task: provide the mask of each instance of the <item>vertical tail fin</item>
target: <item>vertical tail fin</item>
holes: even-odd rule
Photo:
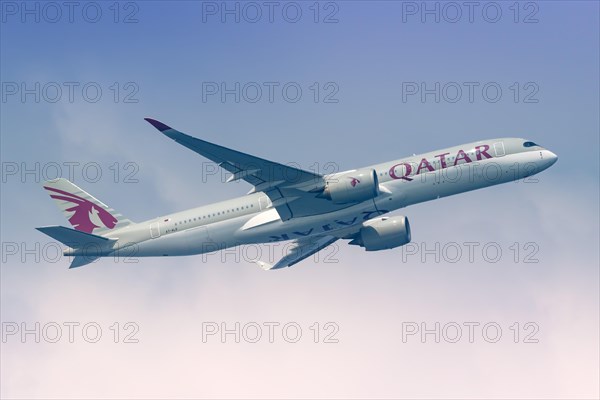
[[[106,234],[113,230],[129,225],[133,222],[128,220],[114,210],[98,200],[68,180],[63,178],[44,182],[44,188],[54,200],[65,216],[76,230],[97,235],[101,235]]]

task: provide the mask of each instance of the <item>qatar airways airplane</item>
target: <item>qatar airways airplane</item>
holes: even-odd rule
[[[101,257],[163,257],[201,254],[240,245],[282,241],[292,241],[289,252],[273,265],[257,259],[256,264],[266,270],[289,267],[312,255],[338,240],[349,240],[349,244],[361,246],[367,251],[376,251],[403,246],[411,241],[410,225],[406,216],[381,216],[410,205],[528,177],[552,166],[558,160],[555,154],[531,141],[518,138],[503,138],[480,141],[339,173],[322,175],[270,161],[201,140],[178,131],[154,119],[146,118],[149,123],[170,139],[213,161],[230,173],[228,182],[242,179],[253,186],[248,195],[167,215],[138,223],[133,222],[63,178],[44,182],[44,188],[56,202],[74,229],[61,226],[42,227],[37,229],[67,246],[63,255],[74,256],[70,268],[86,265]]]

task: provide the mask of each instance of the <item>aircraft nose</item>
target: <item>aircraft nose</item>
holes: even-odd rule
[[[553,165],[558,160],[558,156],[554,153],[551,151],[544,149],[543,152],[543,160],[546,165],[545,169]]]

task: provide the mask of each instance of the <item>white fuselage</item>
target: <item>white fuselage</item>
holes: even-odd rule
[[[504,138],[477,142],[379,164],[369,167],[376,171],[380,185],[385,189],[378,197],[332,212],[282,221],[268,197],[261,192],[168,215],[115,230],[106,236],[119,239],[111,250],[102,251],[103,256],[123,251],[128,256],[175,256],[199,254],[245,244],[281,241],[334,233],[341,238],[345,231],[352,232],[365,221],[410,205],[528,177],[549,167],[556,161],[556,155],[540,146],[522,148],[523,139]]]

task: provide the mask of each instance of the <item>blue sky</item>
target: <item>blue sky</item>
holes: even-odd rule
[[[430,15],[421,22],[422,2],[320,2],[317,24],[313,2],[277,2],[272,24],[261,1],[262,18],[253,24],[240,2],[240,23],[229,16],[222,23],[219,13],[236,2],[119,2],[117,22],[113,2],[82,2],[70,22],[63,2],[59,20],[40,2],[3,2],[0,34],[2,194],[1,227],[3,248],[1,309],[3,322],[99,321],[106,332],[113,322],[137,321],[140,342],[129,347],[111,343],[2,343],[2,395],[6,397],[282,397],[534,397],[598,398],[598,285],[599,7],[597,2],[519,2],[516,14],[513,2],[479,2],[469,23],[467,9],[455,24],[446,3],[426,3],[441,10],[439,23]],[[559,154],[559,163],[538,176],[537,182],[508,184],[396,211],[410,218],[418,254],[403,260],[401,250],[371,253],[341,245],[330,263],[312,261],[269,275],[234,255],[144,261],[131,265],[106,260],[75,271],[67,270],[68,261],[35,260],[22,249],[51,243],[33,227],[66,223],[37,182],[57,164],[65,177],[73,164],[75,183],[135,221],[244,194],[249,189],[245,183],[223,184],[207,161],[163,138],[142,119],[151,116],[187,133],[269,159],[323,169],[332,164],[343,170],[481,139],[506,136],[527,137]],[[307,333],[312,322],[337,322],[340,344],[199,342],[203,321],[234,322],[297,321]],[[404,322],[498,322],[506,333],[502,342],[425,343],[399,340]],[[479,257],[454,263],[419,257],[425,248],[470,242],[497,243],[505,254],[496,264]],[[539,344],[511,343],[509,325],[537,322]],[[403,92],[410,84],[432,88],[440,84],[440,101]],[[240,101],[206,93],[207,87],[234,87],[240,84]],[[503,95],[494,103],[481,92],[484,86],[500,87]],[[528,242],[537,245],[536,263],[523,263]],[[296,103],[281,91],[285,85],[303,90]],[[39,23],[35,14],[23,14],[23,7],[39,8]],[[298,23],[288,22],[297,8],[303,11]],[[102,11],[97,23],[88,21],[96,8]],[[255,86],[262,88],[262,97],[252,103]],[[463,95],[454,103],[454,87],[460,87]],[[473,102],[468,99],[468,84],[474,85]],[[268,98],[268,84],[275,88],[272,103]],[[17,255],[7,253],[10,244],[17,244]],[[502,15],[492,24],[493,13],[497,6]],[[93,103],[96,87],[103,95]],[[513,244],[521,249],[515,262]],[[34,90],[22,98],[22,87]],[[127,14],[138,22],[125,23]],[[70,102],[68,85],[75,88]]]

